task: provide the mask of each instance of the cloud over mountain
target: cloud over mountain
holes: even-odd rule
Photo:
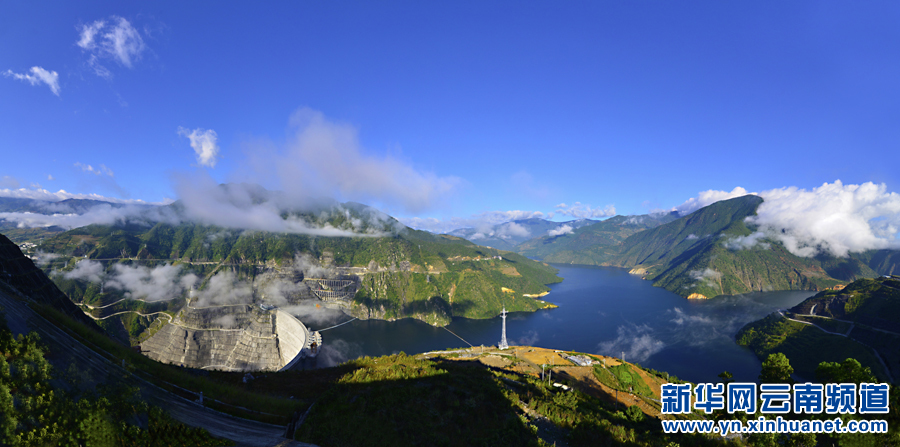
[[[389,154],[379,155],[366,150],[360,144],[356,130],[352,125],[330,121],[321,112],[304,107],[290,117],[290,133],[286,143],[280,145],[267,142],[255,143],[249,147],[246,168],[238,174],[242,181],[263,184],[283,191],[287,196],[298,199],[327,197],[343,201],[354,201],[399,209],[412,213],[418,213],[436,208],[455,194],[463,182],[459,177],[443,176],[417,168],[398,156]]]
[[[572,206],[562,203],[556,205],[555,213],[558,214],[571,216],[577,218],[595,218],[610,217],[616,215],[616,209],[614,205],[608,205],[603,208],[594,208],[589,205],[583,204],[580,202],[575,202]]]
[[[45,189],[37,188],[28,189],[26,188],[16,188],[17,184],[13,187],[0,189],[0,197],[4,197],[30,199],[52,202],[62,201],[70,199],[93,200],[115,203],[126,204],[157,205],[163,205],[172,203],[172,199],[167,199],[160,202],[149,202],[138,199],[124,199],[96,194],[71,193],[64,190],[53,192]]]
[[[823,252],[842,257],[851,252],[859,252],[872,249],[900,249],[900,240],[896,239],[900,231],[900,194],[888,192],[885,184],[864,183],[860,185],[845,185],[839,180],[808,190],[795,187],[776,188],[758,193],[748,193],[746,189],[737,186],[731,192],[711,190],[701,192],[697,198],[692,198],[674,209],[683,215],[718,201],[749,194],[760,195],[764,200],[757,210],[757,215],[746,218],[747,223],[758,227],[756,233],[726,240],[725,244],[728,249],[746,249],[763,243],[766,238],[781,241],[790,252],[799,256],[808,257]]]
[[[672,209],[683,216],[716,202],[755,193],[751,193],[741,187],[735,187],[731,192],[726,191],[710,190],[700,192],[696,198],[690,198],[682,204]]]
[[[767,236],[780,240],[791,253],[801,256],[812,256],[819,252],[827,252],[837,256],[845,256],[850,252],[857,252],[872,249],[900,249],[900,241],[896,237],[900,231],[900,194],[888,192],[885,184],[876,184],[869,182],[859,185],[845,185],[838,181],[808,190],[791,187],[768,190],[760,194],[764,199],[755,216],[748,218],[748,222],[757,225]]]
[[[552,218],[552,216],[539,211],[507,210],[509,211],[486,211],[466,218],[456,217],[445,219],[412,217],[414,218],[398,218],[402,223],[412,228],[429,231],[436,233],[446,233],[461,228],[473,228],[483,235],[490,233],[495,225],[516,220],[535,218]],[[527,236],[528,230],[516,224],[515,226],[509,226],[503,234],[510,235],[517,235]]]
[[[548,236],[553,237],[559,236],[565,234],[570,234],[574,232],[572,226],[566,224],[558,227],[556,229],[552,229],[548,231]]]

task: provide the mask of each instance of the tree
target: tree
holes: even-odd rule
[[[760,383],[793,383],[791,377],[793,370],[787,357],[782,353],[774,353],[769,355],[767,359],[762,364],[762,370],[759,377]]]
[[[628,407],[625,413],[628,419],[634,422],[638,423],[644,420],[645,416],[644,412],[640,408],[640,407],[636,405],[632,405]]]
[[[733,374],[727,371],[723,371],[723,372],[718,375],[718,376],[721,380],[721,382],[727,386],[727,384],[733,382]]]
[[[869,367],[863,367],[856,359],[848,358],[841,363],[833,362],[821,362],[816,369],[816,378],[819,383],[875,383],[877,380]]]

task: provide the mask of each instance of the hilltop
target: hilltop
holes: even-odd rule
[[[764,237],[748,242],[759,234],[747,218],[754,216],[763,199],[752,194],[714,203],[684,216],[673,214],[657,216],[654,220],[618,217],[576,230],[572,235],[523,243],[519,248],[523,254],[540,257],[550,262],[612,266],[625,268],[680,296],[692,298],[706,298],[757,291],[788,290],[822,290],[842,285],[859,278],[870,278],[900,270],[900,250],[873,250],[840,258],[823,252],[813,257],[803,257],[792,254],[779,240]]]
[[[556,269],[514,253],[478,246],[464,239],[409,229],[391,217],[358,203],[328,204],[310,209],[283,212],[281,219],[300,231],[293,232],[249,230],[197,223],[186,218],[183,204],[177,202],[151,212],[168,218],[160,222],[150,221],[147,215],[109,225],[89,225],[46,237],[35,250],[46,258],[45,269],[69,297],[98,319],[124,310],[147,314],[159,312],[178,313],[191,287],[203,294],[216,277],[226,278],[231,285],[245,284],[247,290],[238,302],[280,305],[319,304],[340,309],[359,318],[385,319],[416,318],[434,325],[446,325],[452,317],[492,318],[505,306],[508,310],[529,311],[553,306],[535,297],[549,290],[545,284],[557,282]],[[131,313],[103,323],[112,332],[135,344],[152,325],[153,320]],[[111,279],[121,278],[125,271],[142,277],[145,285],[165,276],[170,294],[146,299],[146,287],[133,287]],[[322,285],[304,281],[312,277],[344,281],[342,293],[321,289]],[[197,278],[190,288],[178,285],[187,278]],[[265,200],[265,189],[253,201]],[[120,301],[127,297],[141,299]],[[227,304],[237,304],[236,297]]]
[[[40,414],[55,425],[46,432],[27,422],[0,436],[30,432],[42,441],[56,442],[67,435],[89,444],[99,435],[126,445],[228,445],[232,439],[243,445],[274,445],[283,436],[320,445],[548,445],[591,446],[599,444],[647,446],[688,445],[722,445],[719,434],[664,434],[659,420],[674,417],[660,414],[660,391],[662,383],[682,383],[676,377],[604,356],[526,346],[501,350],[491,347],[473,347],[410,355],[402,353],[382,357],[354,359],[332,368],[247,375],[243,373],[193,370],[160,364],[112,340],[47,305],[36,309],[63,329],[55,328],[16,299],[9,299],[0,290],[4,311],[35,323],[32,327],[42,335],[11,339],[0,320],[0,351],[12,347],[5,357],[18,369],[26,361],[39,366],[37,375],[5,374],[0,379],[18,401],[38,394],[42,399],[27,414]],[[868,299],[858,299],[857,309],[891,310]],[[753,438],[730,438],[733,445],[756,445]],[[848,293],[860,290],[881,290],[879,285],[850,286]],[[695,412],[676,419],[710,419],[707,415]],[[87,393],[96,382],[108,385]],[[897,279],[880,282],[894,288]],[[254,421],[231,418],[222,412]]]
[[[527,219],[520,219],[489,226],[485,228],[462,228],[452,231],[446,234],[466,239],[479,245],[487,246],[503,250],[516,251],[531,257],[531,254],[522,253],[520,246],[525,242],[544,237],[549,234],[567,234],[576,229],[595,224],[597,221],[589,219],[579,219],[561,222],[555,222],[539,218],[531,218]]]
[[[539,258],[546,262],[589,265],[607,265],[615,255],[619,246],[630,236],[639,232],[653,228],[678,218],[677,212],[634,216],[615,216],[602,221],[579,227],[572,227],[571,231],[554,235],[545,235],[521,243],[516,250],[525,256]]]

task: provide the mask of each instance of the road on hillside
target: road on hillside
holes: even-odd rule
[[[115,381],[131,386],[138,386],[145,400],[168,411],[173,418],[187,425],[205,428],[214,436],[232,440],[239,446],[255,447],[288,446],[312,446],[283,438],[285,427],[238,418],[209,409],[157,387],[130,373],[84,345],[33,311],[22,301],[0,292],[0,305],[13,334],[35,331],[49,350],[48,358],[54,366],[57,377],[67,372],[73,364],[80,377],[97,384]]]

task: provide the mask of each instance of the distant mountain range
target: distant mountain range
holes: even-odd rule
[[[611,258],[616,252],[615,248],[622,244],[626,238],[636,233],[653,228],[678,218],[677,212],[634,216],[616,216],[603,221],[579,227],[570,232],[559,234],[549,234],[523,242],[515,250],[522,254],[534,258],[541,258],[546,262],[597,265],[608,264]]]
[[[733,242],[754,233],[745,219],[755,214],[757,207],[764,201],[759,196],[749,195],[715,203],[673,221],[628,237],[610,259],[608,264],[629,268],[653,281],[656,285],[686,297],[703,298],[757,291],[782,290],[821,290],[859,278],[874,277],[880,273],[865,261],[884,258],[874,253],[855,254],[843,259],[823,252],[814,257],[800,257],[789,252],[780,241],[766,238],[749,248],[736,247]],[[875,267],[886,273],[893,270],[900,257],[892,256],[894,261],[886,261]]]
[[[52,253],[104,258],[129,257],[149,257],[158,259],[229,260],[264,263],[277,259],[289,259],[296,250],[310,250],[309,241],[322,241],[311,253],[335,252],[333,262],[359,266],[374,261],[382,266],[407,262],[427,273],[426,263],[398,246],[375,248],[371,241],[403,241],[420,246],[419,241],[472,247],[459,252],[430,244],[441,264],[447,266],[449,258],[511,257],[496,250],[506,250],[546,262],[623,267],[683,297],[703,298],[757,291],[780,290],[822,290],[863,278],[900,272],[900,250],[871,250],[838,257],[822,252],[810,258],[794,255],[778,240],[764,237],[745,248],[736,242],[758,233],[749,221],[764,199],[750,195],[714,203],[684,216],[675,212],[630,216],[617,216],[598,222],[587,218],[558,223],[541,219],[523,219],[480,228],[462,228],[441,236],[408,229],[394,219],[361,204],[325,204],[315,211],[284,211],[282,218],[296,220],[309,227],[326,227],[350,233],[359,232],[377,236],[348,248],[332,241],[357,240],[264,232],[265,249],[247,238],[241,231],[189,222],[181,201],[166,206],[141,208],[142,212],[168,216],[169,224],[150,223],[146,220],[62,232],[62,227],[17,228],[14,222],[0,222],[0,229],[15,241],[44,239],[41,249]],[[0,200],[0,212],[86,212],[101,204],[120,209],[122,205],[86,200],[70,200],[56,203],[9,198]],[[253,185],[221,185],[221,189],[246,188],[253,204],[263,203],[275,194]],[[385,308],[383,318],[399,318],[407,312]],[[231,236],[218,241],[210,235],[230,232]],[[73,246],[73,236],[82,235],[75,239],[93,241]],[[441,321],[460,312],[446,312]],[[449,289],[436,292],[449,297]],[[500,302],[498,294],[489,308]],[[471,311],[470,316],[481,315],[481,311]],[[474,245],[493,247],[485,251]]]
[[[189,288],[177,286],[187,275],[196,275],[198,293],[208,289],[214,276],[227,273],[230,281],[247,285],[249,291],[242,301],[266,303],[267,297],[296,291],[296,279],[315,273],[354,282],[349,299],[341,304],[350,314],[362,318],[383,319],[416,318],[434,325],[446,325],[454,316],[492,318],[504,308],[511,311],[531,311],[551,305],[536,297],[549,290],[545,284],[557,282],[556,269],[512,252],[479,246],[461,238],[410,229],[386,214],[358,203],[329,203],[306,209],[283,208],[272,214],[287,231],[248,230],[195,222],[181,201],[169,205],[141,208],[114,223],[89,225],[68,230],[41,228],[20,237],[38,244],[30,252],[46,261],[45,269],[73,301],[96,307],[114,303],[127,296],[137,298],[167,285],[157,284],[164,276],[171,284],[173,302],[182,302]],[[78,215],[106,203],[68,203],[56,205],[26,200],[5,200],[6,212],[35,212],[48,214],[63,208]],[[180,305],[129,300],[104,308],[96,318],[121,311],[176,312]],[[231,210],[277,203],[275,194],[256,187],[222,185],[222,190],[242,188],[248,199]],[[127,315],[122,319],[133,340],[149,327],[149,321],[135,322]],[[268,274],[295,280],[264,285],[259,281]],[[303,266],[298,265],[298,257],[303,256]],[[178,268],[163,270],[167,264]]]
[[[746,219],[754,215],[764,200],[754,194],[718,202],[683,216],[675,212],[634,216],[616,216],[606,220],[581,226],[563,234],[547,234],[520,242],[512,248],[523,255],[553,263],[613,266],[626,268],[664,288],[684,297],[703,298],[757,291],[784,290],[823,290],[858,279],[900,272],[900,250],[871,250],[839,257],[822,252],[812,257],[803,257],[792,254],[780,241],[763,237],[747,248],[737,243],[755,232]],[[544,221],[544,226],[562,224]],[[484,242],[470,236],[470,240],[480,243]]]
[[[463,228],[452,231],[446,234],[463,238],[480,245],[487,246],[503,250],[515,251],[518,246],[524,242],[544,236],[554,237],[560,235],[569,234],[576,229],[597,223],[597,221],[588,219],[580,219],[563,222],[554,222],[538,218],[530,218],[510,221],[480,229],[476,228]]]

